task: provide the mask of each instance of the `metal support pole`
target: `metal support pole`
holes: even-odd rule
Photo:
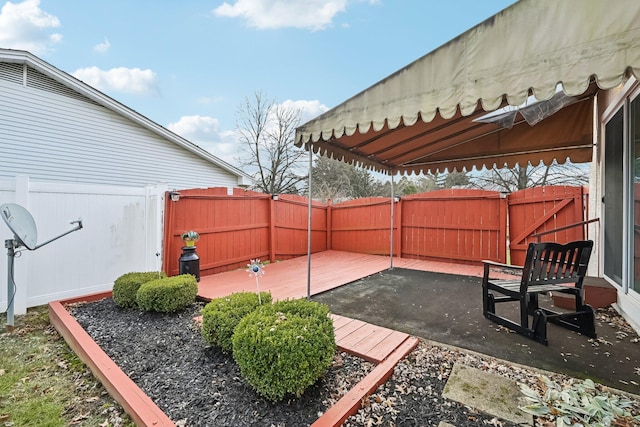
[[[7,311],[6,309],[7,317],[7,331],[10,332],[14,329],[14,308],[15,286],[14,277],[13,279],[14,270],[15,246],[17,242],[12,239],[7,239],[5,242],[5,246],[8,250],[7,279]]]
[[[311,141],[308,144],[309,159],[308,176],[308,246],[307,253],[308,251],[307,282],[307,300],[310,300],[311,294],[311,255],[312,233],[312,158],[312,150]]]
[[[391,179],[391,202],[390,215],[391,219],[390,240],[390,270],[393,270],[393,265],[394,233],[394,208],[395,203],[394,184],[394,179],[393,172],[392,170]]]

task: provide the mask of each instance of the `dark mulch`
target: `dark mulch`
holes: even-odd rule
[[[200,311],[203,305],[198,303],[182,312],[170,315],[118,308],[111,298],[95,302],[72,305],[67,308],[88,333],[130,378],[179,426],[254,426],[297,427],[310,425],[373,368],[372,364],[345,353],[338,353],[333,366],[319,382],[308,389],[302,397],[281,403],[272,403],[259,396],[245,381],[231,356],[205,344],[193,319]],[[443,398],[441,394],[454,360],[447,350],[428,346],[436,359],[428,364],[423,356],[417,364],[414,355],[401,363],[389,383],[364,402],[365,408],[349,419],[346,425],[353,426],[383,425],[388,426],[404,425],[437,426],[442,419],[468,426],[483,426],[492,421],[492,417]],[[501,421],[500,426],[514,426]]]
[[[178,425],[191,426],[308,426],[313,422],[372,369],[372,365],[359,358],[337,352],[332,368],[314,385],[307,389],[302,397],[279,403],[273,403],[259,396],[242,377],[239,369],[231,356],[205,344],[193,318],[201,313],[202,304],[198,303],[177,314],[162,314],[123,309],[116,306],[111,298],[95,302],[70,306],[70,312],[89,334],[128,376]]]
[[[69,310],[89,334],[128,376],[179,426],[255,426],[294,427],[310,425],[372,369],[373,365],[341,352],[336,355],[334,365],[318,383],[308,389],[302,397],[279,403],[272,403],[262,398],[246,383],[231,356],[205,344],[193,319],[204,305],[198,303],[179,313],[171,315],[119,309],[110,298],[95,302],[68,306]],[[397,366],[392,377],[372,395],[363,401],[363,408],[345,422],[345,426],[438,426],[442,420],[458,426],[485,426],[516,427],[511,423],[498,419],[442,397],[442,392],[454,364],[461,363],[535,386],[539,373],[488,357],[421,341],[420,346]],[[554,375],[553,379],[561,383],[572,379]]]

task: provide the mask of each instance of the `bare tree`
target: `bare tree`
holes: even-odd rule
[[[442,189],[466,187],[471,186],[470,178],[468,172],[456,172],[445,173],[431,173],[421,174],[416,177],[411,177],[403,176],[395,182],[395,194],[400,195],[407,195],[433,191]],[[374,192],[378,195],[383,196],[389,196],[391,192],[391,186],[389,180],[375,186]]]
[[[239,139],[242,144],[243,154],[239,161],[255,179],[254,189],[270,194],[296,194],[303,190],[307,176],[307,168],[304,161],[306,155],[305,151],[294,146],[295,130],[300,123],[301,111],[286,107],[266,98],[261,92],[255,92],[253,98],[245,98],[244,103],[238,108],[236,129],[239,135]]]
[[[588,164],[576,164],[569,162],[563,164],[559,164],[555,161],[548,165],[541,164],[534,166],[530,164],[525,167],[516,166],[512,168],[493,168],[482,172],[473,178],[473,182],[475,186],[483,189],[500,191],[509,193],[531,187],[550,185],[565,185],[580,186],[588,184]]]
[[[337,201],[362,197],[368,197],[373,195],[373,178],[368,170],[340,161],[321,156],[316,158],[312,173],[313,188],[314,198],[325,200],[330,199]]]

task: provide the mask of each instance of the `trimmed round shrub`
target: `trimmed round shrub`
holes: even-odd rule
[[[159,277],[158,272],[131,272],[122,275],[115,280],[112,292],[112,297],[116,305],[125,308],[137,307],[136,295],[140,286],[145,283],[166,276],[163,271]]]
[[[303,300],[293,300],[259,308],[245,316],[236,327],[233,336],[233,356],[240,368],[243,376],[259,394],[274,402],[280,401],[289,396],[300,397],[308,387],[316,382],[331,365],[336,348],[335,338],[328,308],[320,303]]]
[[[201,333],[206,343],[219,346],[224,352],[232,352],[232,336],[235,328],[245,315],[255,310],[260,305],[257,293],[249,292],[239,292],[226,296],[211,300],[202,310],[203,321]],[[270,305],[272,300],[270,292],[260,292],[260,299],[263,305]]]
[[[169,313],[179,311],[194,302],[196,298],[198,289],[196,278],[190,274],[185,274],[176,276],[153,280],[142,284],[138,290],[136,297],[137,304],[143,310]]]

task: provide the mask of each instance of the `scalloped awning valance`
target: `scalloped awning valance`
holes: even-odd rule
[[[593,137],[593,97],[599,89],[610,89],[619,85],[632,75],[638,77],[640,69],[640,0],[521,0],[513,5],[325,113],[299,127],[296,132],[296,146],[312,146],[313,151],[384,172],[422,172],[498,165],[557,160],[563,163],[568,157],[574,162],[591,161]],[[560,86],[566,95],[574,97],[573,102],[533,126],[529,124],[518,114],[511,129],[476,120],[488,112],[507,106],[522,106],[532,94],[538,100],[549,100]]]

